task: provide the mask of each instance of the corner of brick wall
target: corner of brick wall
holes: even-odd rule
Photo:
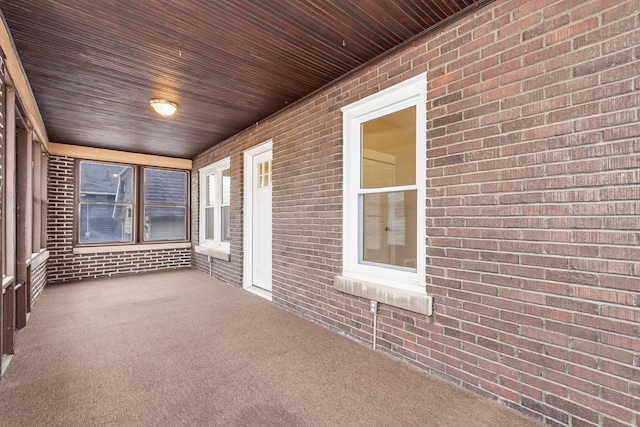
[[[189,267],[191,266],[191,252],[189,248],[183,249],[142,250],[138,251],[91,254],[73,254],[74,180],[74,158],[62,156],[51,156],[49,163],[48,245],[49,255],[47,275],[47,283],[56,283],[101,277]]]

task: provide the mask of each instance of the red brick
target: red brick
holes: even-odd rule
[[[588,341],[580,339],[575,339],[572,344],[572,348],[578,351],[610,359],[629,364],[633,363],[634,353],[625,350],[614,348],[610,346],[606,346],[592,340]],[[608,379],[607,384],[599,383],[610,387],[620,389],[627,389],[626,382],[624,380],[617,382],[616,378]]]
[[[564,372],[566,368],[566,362],[549,356],[545,354],[541,354],[538,352],[529,351],[525,351],[521,349],[518,354],[521,359],[528,361],[535,364],[555,371]],[[550,336],[553,334],[545,333],[539,336]],[[529,328],[527,329],[533,331],[535,328]],[[546,344],[545,348],[549,346]],[[543,332],[542,330],[537,332]]]
[[[636,277],[625,277],[605,275],[601,277],[601,286],[613,289],[617,289],[631,291],[636,291],[640,286],[640,280]]]
[[[601,413],[609,415],[624,422],[630,423],[633,419],[634,415],[631,410],[620,406],[611,404],[598,397],[590,396],[576,392],[572,394],[572,399],[576,401],[577,403],[593,409]]]
[[[550,306],[568,310],[592,314],[599,314],[600,308],[600,304],[593,303],[589,302],[576,300],[568,298],[560,297],[549,296],[547,299],[547,304]]]
[[[523,30],[533,26],[541,22],[542,18],[541,14],[537,13],[516,20],[512,23],[501,27],[498,32],[499,39],[508,38],[510,35],[519,33]]]
[[[612,22],[614,22],[627,17],[636,13],[637,13],[640,4],[638,4],[637,0],[627,1],[614,8],[604,12],[602,15],[602,23],[606,25]]]
[[[621,306],[607,305],[602,308],[602,315],[612,318],[616,318],[637,323],[640,323],[640,307],[627,307]],[[629,300],[628,295],[625,299]]]
[[[563,399],[553,395],[548,395],[545,399],[546,403],[561,410],[569,413],[576,416],[587,420],[593,422],[597,423],[599,419],[598,412],[591,409],[587,406],[584,406],[580,403],[576,403],[569,400]]]
[[[573,67],[572,72],[574,77],[579,77],[585,75],[592,74],[611,68],[619,66],[633,61],[633,54],[631,50],[613,54],[577,65]]]
[[[574,313],[574,321],[576,324],[588,326],[603,331],[609,331],[629,336],[635,335],[635,327],[633,324],[626,322],[622,322],[618,320],[599,316],[588,315],[579,313]]]

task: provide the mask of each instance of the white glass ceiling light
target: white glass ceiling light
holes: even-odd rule
[[[151,99],[149,102],[152,108],[159,114],[164,117],[167,117],[172,115],[176,112],[177,108],[177,104],[173,102],[168,101],[164,99]]]

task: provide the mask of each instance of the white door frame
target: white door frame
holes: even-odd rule
[[[273,146],[272,139],[249,149],[244,152],[244,215],[243,213],[244,231],[243,237],[244,245],[243,276],[243,288],[248,291],[256,294],[271,301],[272,299],[272,294],[253,285],[253,238],[252,234],[253,214],[253,184],[255,181],[255,172],[253,166],[253,158],[258,155],[272,150]]]

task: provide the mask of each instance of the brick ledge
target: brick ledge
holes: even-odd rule
[[[104,246],[82,247],[73,247],[73,254],[86,254],[107,253],[122,252],[147,251],[169,249],[176,249],[191,248],[191,242],[183,242],[177,243],[172,243],[145,244],[125,245],[114,245]]]

